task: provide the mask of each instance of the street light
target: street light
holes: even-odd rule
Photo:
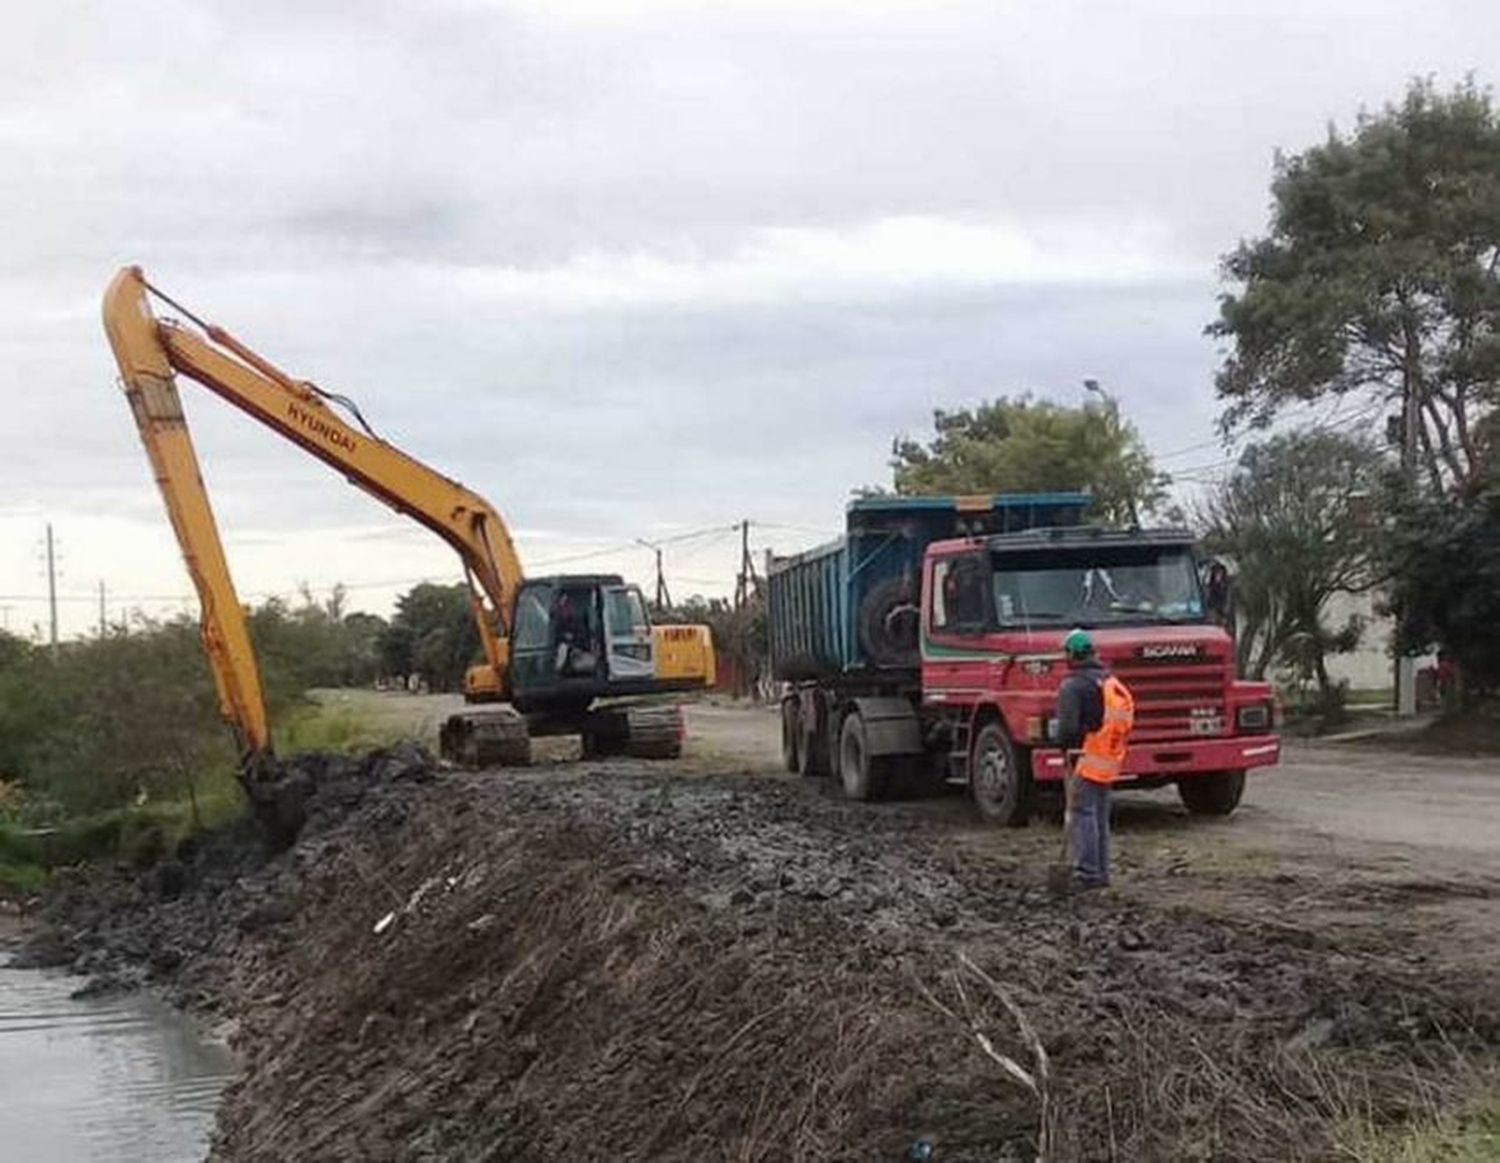
[[[1116,396],[1103,387],[1096,378],[1085,378],[1082,382],[1085,392],[1098,396],[1105,406],[1110,426],[1110,432],[1117,442],[1121,435],[1119,402]],[[1131,525],[1139,529],[1140,523],[1133,492],[1129,492],[1126,497]]]

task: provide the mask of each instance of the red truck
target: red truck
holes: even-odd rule
[[[879,799],[898,779],[963,784],[984,816],[1013,826],[1027,822],[1041,793],[1060,786],[1067,761],[1054,742],[1056,693],[1066,669],[1060,641],[1076,625],[1090,630],[1102,659],[1135,694],[1136,720],[1123,785],[1151,789],[1173,784],[1193,814],[1228,815],[1240,802],[1247,771],[1278,762],[1278,705],[1271,685],[1236,678],[1232,634],[1225,628],[1228,596],[1217,570],[1212,586],[1191,534],[1182,529],[1116,530],[1084,525],[1089,497],[1067,493],[961,497],[869,498],[850,503],[845,536],[830,545],[770,563],[769,630],[773,675],[783,683],[782,736],[786,766],[807,775],[836,774],[850,799]]]

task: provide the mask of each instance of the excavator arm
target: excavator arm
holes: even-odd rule
[[[457,551],[465,567],[487,667],[497,694],[505,690],[509,653],[509,620],[523,572],[501,516],[481,497],[345,419],[326,403],[330,397],[309,383],[292,378],[218,328],[204,323],[151,287],[138,267],[127,267],[114,277],[102,302],[104,323],[133,413],[202,607],[202,636],[214,676],[220,711],[235,729],[247,766],[272,753],[258,668],[181,405],[173,373],[188,376],[346,476],[355,485],[433,531]],[[202,327],[202,333],[154,316],[147,297],[153,293]]]

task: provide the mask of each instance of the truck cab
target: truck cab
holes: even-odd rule
[[[1068,759],[1056,745],[1055,699],[1068,666],[1059,644],[1073,626],[1090,630],[1101,661],[1126,683],[1136,699],[1135,727],[1122,775],[1125,784],[1151,788],[1174,782],[1191,811],[1227,815],[1239,802],[1247,769],[1277,762],[1276,701],[1270,684],[1236,679],[1232,637],[1206,599],[1193,537],[1185,530],[1124,531],[1076,527],[932,543],[924,561],[921,631],[921,688],[927,715],[946,722],[966,755],[965,768],[976,802],[984,813],[1009,822],[1024,814],[1035,791],[1065,776]]]

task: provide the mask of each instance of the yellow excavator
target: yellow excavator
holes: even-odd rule
[[[103,297],[103,319],[121,380],[201,605],[201,634],[215,682],[220,712],[237,734],[246,784],[270,778],[276,767],[258,667],[174,380],[177,372],[196,381],[334,469],[356,486],[432,531],[457,551],[462,563],[484,658],[465,675],[465,710],[450,717],[440,730],[442,756],[470,767],[528,763],[532,735],[578,734],[586,757],[620,754],[666,759],[680,755],[683,725],[679,706],[646,697],[705,688],[714,682],[714,656],[707,626],[652,625],[641,590],[615,575],[565,575],[525,579],[510,536],[498,512],[485,499],[376,436],[350,400],[290,376],[216,326],[206,323],[151,285],[137,266],[119,270]],[[156,318],[150,298],[163,302],[188,322]]]

